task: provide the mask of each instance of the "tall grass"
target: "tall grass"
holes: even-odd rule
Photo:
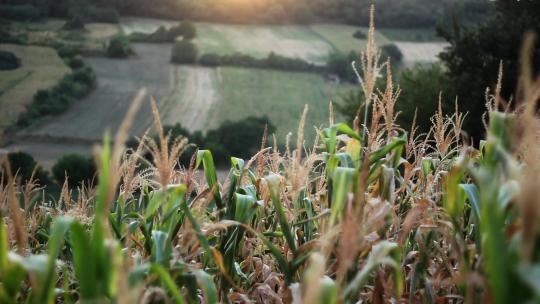
[[[121,147],[136,108],[144,98],[139,94],[111,148],[107,136],[96,158],[99,169],[97,186],[81,185],[76,199],[65,186],[58,201],[43,196],[35,181],[19,185],[4,160],[0,196],[0,303],[137,303],[359,303],[409,302],[414,303],[519,303],[540,301],[540,252],[538,245],[539,152],[537,134],[540,126],[535,110],[540,94],[540,81],[534,79],[529,66],[533,38],[527,38],[524,48],[519,106],[515,112],[498,111],[505,103],[499,95],[500,84],[488,98],[487,136],[476,149],[466,141],[461,131],[464,114],[436,112],[429,134],[403,131],[395,122],[399,88],[393,84],[389,63],[380,63],[372,22],[367,49],[362,55],[357,73],[366,99],[359,107],[354,126],[334,122],[331,113],[328,127],[318,130],[314,146],[305,147],[303,138],[307,108],[299,122],[296,146],[282,153],[267,145],[268,134],[264,134],[261,150],[249,160],[232,158],[229,175],[223,182],[218,179],[211,151],[199,150],[188,168],[178,167],[177,158],[187,145],[184,139],[171,140],[163,131],[154,106],[156,141],[143,136],[137,150],[127,151]],[[387,88],[379,93],[373,85],[386,67]],[[142,158],[146,148],[152,155],[151,162]]]

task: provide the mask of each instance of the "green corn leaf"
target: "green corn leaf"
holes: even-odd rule
[[[342,213],[347,199],[348,194],[352,191],[357,179],[357,169],[349,168],[337,167],[334,173],[333,179],[333,193],[331,211],[330,222],[330,226],[333,226]]]
[[[399,273],[400,265],[393,258],[389,257],[392,251],[396,250],[399,246],[395,243],[386,241],[383,241],[374,246],[373,247],[370,254],[367,259],[365,264],[363,267],[356,275],[343,291],[343,297],[346,298],[354,292],[359,292],[361,288],[365,285],[370,275],[375,269],[377,267],[384,265],[389,266],[395,269],[395,273]]]
[[[45,279],[42,286],[42,293],[39,301],[43,303],[52,303],[54,298],[54,293],[53,293],[55,285],[54,283],[55,281],[56,272],[55,272],[56,260],[64,243],[66,233],[67,233],[73,221],[69,218],[63,217],[58,217],[55,222],[52,229],[51,235],[48,242],[48,260],[47,271]]]
[[[218,303],[218,292],[214,283],[213,278],[209,274],[204,271],[200,270],[196,270],[194,273],[197,279],[197,281],[203,292],[205,300],[205,303],[207,303],[211,304]]]
[[[273,174],[265,177],[266,182],[267,181],[273,206],[277,214],[279,222],[284,234],[286,240],[293,254],[296,254],[296,246],[290,225],[288,220],[285,214],[285,211],[280,199],[280,176]]]
[[[222,201],[214,163],[212,155],[209,150],[198,150],[197,155],[196,168],[198,168],[201,162],[203,163],[204,171],[207,182],[209,186],[212,191],[214,200],[218,208],[221,209],[224,207]]]
[[[172,251],[171,244],[168,239],[167,233],[155,229],[152,233],[153,246],[152,247],[152,262],[166,266],[170,259]]]
[[[161,281],[169,291],[173,298],[175,303],[179,304],[183,304],[184,300],[182,295],[177,285],[163,266],[159,264],[151,264],[150,271],[158,276]]]
[[[96,258],[93,251],[90,247],[90,239],[82,225],[78,222],[74,222],[71,227],[71,233],[73,257],[73,263],[75,272],[79,285],[79,291],[81,299],[88,300],[96,299],[98,294],[97,285],[97,277]]]

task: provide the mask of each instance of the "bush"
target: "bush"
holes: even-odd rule
[[[227,163],[230,156],[246,159],[250,158],[257,152],[260,147],[262,137],[266,125],[268,128],[269,135],[276,130],[275,126],[270,123],[268,117],[250,117],[234,122],[227,121],[220,125],[220,127],[213,130],[208,131],[205,141],[205,145],[210,146],[221,148],[221,154],[226,154],[228,157],[224,158],[218,158],[217,163]]]
[[[0,70],[13,70],[18,68],[21,66],[21,62],[19,58],[14,54],[11,52],[5,51],[1,51],[0,49]]]
[[[362,40],[367,39],[367,35],[362,30],[358,30],[354,32],[353,36],[354,38]]]
[[[76,15],[70,19],[63,25],[62,29],[65,30],[71,31],[74,30],[85,30],[85,26],[84,22],[80,16]]]
[[[435,114],[438,108],[439,95],[442,93],[442,108],[445,113],[449,113],[454,111],[454,107],[455,95],[448,86],[449,80],[442,66],[437,64],[433,64],[428,66],[419,66],[402,71],[399,82],[401,91],[399,102],[395,105],[401,113],[398,119],[399,124],[407,130],[411,127],[415,111],[418,109],[417,126],[420,132],[428,132],[431,126],[430,117]]]
[[[50,181],[49,177],[46,171],[41,167],[37,165],[37,163],[31,155],[27,153],[23,152],[12,152],[8,154],[8,160],[13,174],[17,174],[18,179],[23,183],[27,183],[34,172],[34,179],[39,181],[39,185],[47,185]]]
[[[214,54],[205,54],[200,57],[199,64],[212,67],[219,66],[235,66],[255,68],[275,69],[279,70],[296,71],[318,72],[321,71],[321,67],[317,66],[302,59],[296,58],[290,58],[276,54],[272,52],[268,56],[267,58],[259,59],[246,54],[236,53],[232,55],[224,55],[222,56]]]
[[[382,59],[385,60],[388,58],[390,58],[392,64],[401,63],[403,59],[403,55],[399,48],[394,44],[386,44],[381,47]]]
[[[182,40],[175,43],[172,49],[171,60],[172,63],[183,64],[191,64],[197,62],[198,52],[197,48],[195,44],[191,42],[186,40]]]
[[[43,116],[59,114],[63,112],[75,101],[85,96],[96,87],[97,80],[96,75],[90,67],[82,67],[75,70],[70,74],[65,76],[55,87],[47,90],[40,90],[35,94],[32,104],[27,107],[27,111],[19,116],[16,124],[20,127],[27,127],[37,119]]]
[[[118,37],[113,37],[109,42],[106,52],[107,56],[113,58],[126,58],[134,54],[134,52],[129,43],[128,39],[125,39],[127,38],[120,36],[116,36]]]
[[[334,74],[340,77],[341,80],[347,81],[353,83],[357,83],[357,77],[351,65],[352,61],[358,61],[359,57],[359,54],[355,52],[351,52],[346,54],[339,52],[334,52],[329,55],[326,66],[325,70],[326,74]]]
[[[195,25],[191,22],[187,21],[183,21],[179,26],[177,32],[186,40],[190,40],[196,37],[197,34]]]
[[[161,25],[157,30],[152,33],[148,34],[140,33],[133,33],[128,37],[132,41],[142,42],[157,43],[168,43],[175,42],[178,37],[183,37],[183,40],[190,40],[196,37],[196,29],[194,25],[190,22],[184,22],[168,29]]]
[[[41,16],[41,11],[36,7],[32,5],[26,4],[20,5],[0,5],[0,18],[21,21],[34,21],[38,20]]]
[[[66,59],[66,63],[71,69],[75,70],[80,69],[84,67],[84,62],[81,56],[76,55],[76,56],[69,58]]]
[[[58,159],[54,165],[52,169],[53,176],[60,184],[64,184],[66,174],[68,178],[68,183],[70,187],[74,187],[80,185],[82,182],[87,183],[91,181],[94,177],[96,172],[96,168],[94,163],[92,159],[78,154],[66,154]]]

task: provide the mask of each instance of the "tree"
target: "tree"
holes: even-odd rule
[[[478,140],[484,132],[483,125],[480,121],[482,115],[485,111],[485,88],[495,86],[500,62],[503,64],[504,71],[502,97],[508,100],[513,99],[519,73],[519,61],[520,47],[524,34],[529,30],[540,34],[540,1],[526,1],[498,0],[496,4],[497,12],[495,16],[475,27],[464,27],[455,21],[451,26],[439,27],[438,31],[451,45],[440,56],[445,65],[448,69],[449,85],[455,88],[459,103],[460,109],[469,112],[469,117],[465,121],[464,128],[474,138]],[[540,69],[540,48],[537,43],[534,50],[534,58],[533,69],[536,74]]]
[[[195,25],[192,22],[188,21],[184,21],[179,25],[179,29],[178,31],[181,36],[186,40],[190,40],[196,37],[197,34]]]
[[[14,54],[10,52],[6,51],[0,51],[0,70],[13,70],[18,68],[21,66],[21,62],[19,58]]]
[[[66,175],[68,178],[68,182],[70,187],[74,187],[79,185],[83,182],[90,182],[94,177],[96,172],[96,168],[94,163],[92,159],[79,154],[66,154],[59,158],[52,168],[52,172],[55,179],[61,184],[64,182]]]
[[[13,175],[15,173],[22,183],[29,181],[34,172],[34,180],[38,180],[40,185],[45,185],[50,182],[49,177],[46,171],[41,167],[40,167],[31,155],[21,151],[17,152],[12,152],[8,154],[8,160]]]
[[[438,108],[439,96],[441,97],[441,104],[444,113],[449,113],[454,110],[454,103],[455,101],[453,92],[448,87],[448,78],[442,66],[438,64],[434,64],[426,66],[417,66],[410,69],[404,70],[400,76],[399,83],[401,91],[396,107],[401,113],[398,117],[398,123],[406,130],[410,130],[414,117],[415,113],[418,109],[416,124],[420,132],[428,132],[432,125],[430,119],[436,112]]]
[[[196,45],[190,41],[186,40],[182,40],[175,43],[172,50],[171,58],[171,62],[181,64],[191,64],[197,62],[198,52]]]
[[[114,58],[125,58],[130,56],[134,54],[134,52],[130,45],[128,40],[124,37],[120,36],[116,36],[111,39],[107,48],[107,56]]]

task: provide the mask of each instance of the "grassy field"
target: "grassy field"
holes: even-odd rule
[[[211,124],[215,127],[225,120],[237,120],[249,116],[260,116],[266,113],[272,123],[277,126],[277,135],[278,141],[283,143],[288,132],[295,134],[298,127],[298,122],[305,104],[309,106],[308,118],[306,126],[308,137],[308,142],[312,140],[314,136],[313,126],[317,126],[328,121],[328,104],[330,100],[337,100],[339,96],[353,87],[348,85],[335,85],[326,83],[322,77],[312,74],[236,68],[221,68],[220,73],[219,93],[223,96],[212,110],[210,117]]]
[[[16,70],[10,71],[0,71],[0,112],[0,129],[5,128],[16,120],[19,114],[25,110],[25,106],[31,103],[34,95],[38,90],[48,88],[53,86],[66,74],[70,71],[52,48],[4,44],[0,44],[0,50],[13,52],[22,62],[22,66]]]
[[[437,35],[436,29],[380,29],[377,31],[392,41],[418,42],[441,42],[445,40]]]

